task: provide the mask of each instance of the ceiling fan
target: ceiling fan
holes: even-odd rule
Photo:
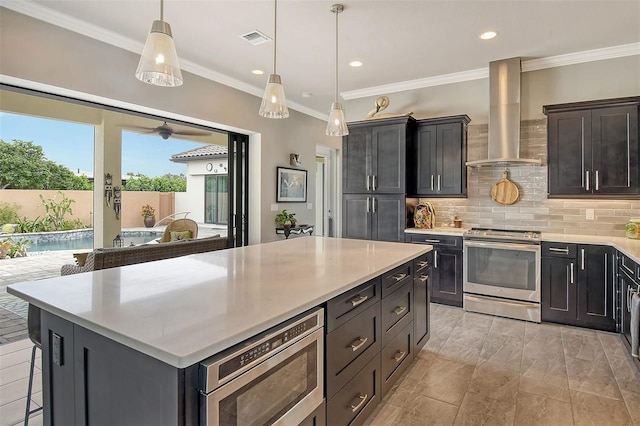
[[[142,131],[145,133],[156,133],[160,136],[166,141],[170,136],[174,135],[195,136],[207,136],[212,134],[211,132],[195,130],[175,130],[167,124],[166,120],[162,125],[154,128],[145,127],[141,126],[125,126],[131,130]]]

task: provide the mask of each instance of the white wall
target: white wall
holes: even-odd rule
[[[163,111],[169,117],[193,117],[193,121],[250,135],[250,217],[251,243],[275,240],[274,225],[275,213],[270,211],[270,205],[275,202],[276,184],[275,180],[276,166],[288,166],[289,153],[295,152],[310,160],[314,158],[316,144],[340,148],[341,139],[324,135],[326,122],[292,110],[289,118],[284,120],[272,120],[259,117],[257,113],[261,100],[257,97],[184,72],[185,85],[175,88],[160,88],[140,82],[133,75],[139,59],[137,55],[0,7],[0,81],[24,80],[24,86],[50,85],[58,89],[78,92],[139,106],[146,111]],[[304,202],[287,206],[302,220],[312,224],[315,217],[314,210],[307,210]],[[308,196],[313,200],[315,196],[315,175],[310,172]],[[313,160],[303,167],[313,171]],[[254,151],[259,158],[253,158]]]

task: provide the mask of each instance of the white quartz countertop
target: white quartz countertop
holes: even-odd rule
[[[541,241],[586,244],[594,244],[611,246],[622,252],[634,260],[635,262],[640,263],[640,240],[632,239],[621,237],[598,236],[573,234],[563,234],[542,232]],[[461,236],[468,229],[462,228],[445,228],[422,229],[416,228],[407,228],[404,233],[409,233],[430,235],[454,235]]]
[[[317,237],[305,237],[250,246],[85,273],[9,285],[8,292],[63,318],[178,368],[187,367],[255,335],[431,250],[431,246],[425,245]]]

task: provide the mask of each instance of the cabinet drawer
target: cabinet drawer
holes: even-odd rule
[[[381,346],[380,304],[376,303],[360,314],[351,319],[326,335],[326,355],[327,397],[332,396],[366,364],[371,358],[379,353]]]
[[[573,243],[549,242],[542,242],[541,251],[541,256],[548,257],[557,257],[572,258],[576,258],[577,252],[577,244]]]
[[[412,262],[408,262],[408,263],[396,268],[385,274],[382,278],[382,296],[383,298],[392,293],[396,290],[402,286],[407,282],[411,282],[413,278],[412,275],[412,271],[413,267]]]
[[[431,251],[413,260],[414,271],[414,275],[416,276],[423,271],[431,267],[433,260],[433,252]]]
[[[401,288],[382,300],[382,346],[386,345],[397,333],[413,320],[413,281],[411,280],[404,284]]]
[[[378,357],[374,357],[332,398],[327,402],[327,424],[332,426],[353,425],[362,425],[380,402],[380,363]]]
[[[625,271],[630,278],[635,280],[639,278],[638,272],[640,272],[640,268],[632,259],[625,255],[619,252],[619,268]]]
[[[363,284],[332,299],[327,302],[327,319],[326,324],[327,332],[329,332],[365,310],[380,300],[380,277],[377,277]]]
[[[381,354],[382,384],[382,398],[390,390],[392,386],[406,369],[412,362],[414,357],[413,346],[413,336],[412,332],[413,324],[409,323],[399,334],[384,347]]]
[[[410,241],[412,243],[419,243],[428,244],[446,247],[455,248],[462,250],[463,246],[463,238],[455,236],[447,235],[423,234],[411,234]]]

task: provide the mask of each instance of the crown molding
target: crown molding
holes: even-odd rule
[[[609,59],[636,55],[640,55],[640,42],[615,46],[541,58],[522,61],[522,72],[526,72]],[[342,92],[341,95],[345,100],[349,100],[404,91],[475,80],[489,77],[488,67],[479,69],[396,83]]]
[[[144,47],[144,43],[139,42],[69,16],[52,10],[29,0],[0,0],[0,6],[42,21],[131,52],[140,55]],[[265,89],[257,87],[189,61],[179,59],[181,70],[204,78],[252,95],[262,98]],[[309,108],[294,102],[288,101],[287,106],[291,109],[324,121],[328,120],[328,115]]]
[[[342,99],[349,100],[378,95],[423,88],[443,85],[481,79],[489,77],[488,67],[479,69],[472,70],[436,76],[377,86],[349,91],[341,92]]]

